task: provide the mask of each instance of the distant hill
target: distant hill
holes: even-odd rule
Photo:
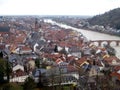
[[[89,19],[88,18],[88,22],[92,25],[103,25],[104,26],[109,25],[111,27],[118,29],[120,29],[120,8],[116,8],[116,9],[111,10],[103,14],[95,16]]]

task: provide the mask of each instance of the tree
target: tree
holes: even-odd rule
[[[2,88],[0,88],[0,90],[2,89],[3,90],[22,90],[22,86],[16,83],[6,83],[8,84],[4,84]]]
[[[40,68],[40,59],[37,58],[35,61],[35,64],[37,68]]]
[[[111,27],[118,29],[120,29],[120,8],[116,8],[116,9],[111,10],[103,14],[95,16],[89,19],[88,18],[88,22],[92,25],[101,25],[105,26],[109,25]]]
[[[43,62],[42,58],[39,58],[35,59],[35,64],[37,68],[42,68],[43,66]]]
[[[55,45],[54,52],[58,52],[58,47],[59,46]]]
[[[7,57],[6,64],[6,70],[7,82],[9,82],[10,78],[10,74],[12,71],[11,65],[8,60],[8,59]]]
[[[0,83],[4,83],[5,82],[4,77],[7,76],[7,82],[9,82],[9,80],[10,74],[12,70],[11,71],[11,66],[9,62],[8,61],[3,59],[4,58],[0,58]]]
[[[26,79],[23,86],[23,90],[34,90],[36,86],[36,83],[35,83],[33,78],[29,77],[27,78]]]

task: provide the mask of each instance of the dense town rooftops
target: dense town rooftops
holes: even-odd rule
[[[60,70],[65,72],[67,73],[61,73],[63,78],[64,76],[65,80],[66,78],[73,77],[73,78],[78,77],[75,79],[79,81],[79,80],[82,76],[88,78],[90,75],[90,78],[94,76],[93,80],[96,81],[96,79],[95,78],[100,70],[103,74],[102,70],[108,70],[108,67],[106,67],[106,64],[110,64],[107,66],[112,66],[113,70],[110,75],[113,77],[116,76],[120,77],[118,72],[120,69],[119,65],[120,63],[119,59],[115,56],[109,54],[105,47],[97,46],[93,44],[90,45],[87,39],[82,34],[77,32],[70,29],[61,28],[61,27],[48,23],[42,22],[41,27],[35,27],[35,20],[30,18],[20,18],[22,19],[17,19],[7,22],[10,24],[10,39],[9,37],[10,42],[8,42],[6,38],[6,34],[2,33],[5,35],[1,36],[0,37],[0,41],[1,41],[0,45],[0,49],[1,51],[5,51],[7,53],[2,53],[5,54],[3,55],[8,57],[8,61],[12,64],[12,77],[18,76],[17,77],[28,75],[33,75],[33,78],[36,79],[36,76],[40,77],[40,70],[42,74],[44,77],[44,72],[46,73],[47,72],[48,73],[48,77],[44,79],[52,80],[50,74],[51,73],[55,74],[54,73],[58,72],[57,76],[54,77],[60,78]],[[85,74],[79,77],[79,75],[83,72],[79,70],[82,68]],[[9,31],[5,30],[1,29],[5,32],[9,32]],[[41,65],[37,66],[36,62]],[[53,69],[53,72],[50,71]],[[66,80],[68,81],[67,84],[70,80]],[[39,21],[36,23],[40,23]],[[95,74],[91,74],[94,73],[95,71]],[[90,84],[89,80],[88,81]]]

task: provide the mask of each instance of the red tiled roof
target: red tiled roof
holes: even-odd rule
[[[86,57],[83,57],[76,61],[76,64],[77,62],[80,66],[83,62],[87,61]]]
[[[10,50],[11,52],[15,50],[18,46],[18,45],[14,43],[10,45]]]
[[[117,60],[119,59],[115,56],[111,56],[109,57],[103,59],[105,60]]]
[[[114,69],[115,70],[117,71],[120,70],[120,66],[115,66]]]
[[[54,61],[62,56],[60,55],[62,54],[56,53],[58,54],[49,54],[45,53],[42,55],[46,58],[50,58],[54,60]]]
[[[103,66],[101,62],[102,61],[96,60],[97,67],[98,66]]]
[[[116,72],[113,72],[109,75],[117,77],[119,81],[120,79],[120,74]]]
[[[112,61],[115,60],[118,62],[120,61],[118,61],[119,59],[115,56],[109,56],[111,57],[107,57],[103,59],[108,62],[110,64],[112,64]]]
[[[62,63],[63,62],[62,59],[58,58],[55,62],[58,64]]]
[[[67,68],[69,72],[77,71],[77,70],[74,66],[70,65],[68,65]]]
[[[67,58],[68,62],[70,60],[74,60],[76,58],[73,56],[68,56]]]
[[[0,49],[2,49],[0,50],[5,49],[5,45],[0,44]]]
[[[33,50],[31,48],[27,46],[23,46],[22,49],[22,50],[26,51]]]
[[[19,69],[15,72],[12,72],[12,76],[14,77],[15,75],[17,77],[26,75],[27,74],[23,71]]]
[[[18,36],[17,38],[16,36],[15,42],[18,43],[23,43],[23,42],[25,38],[24,36]]]

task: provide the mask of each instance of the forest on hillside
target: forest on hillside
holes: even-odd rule
[[[120,29],[120,8],[115,8],[117,9],[114,9],[104,13],[104,14],[94,16],[94,17],[88,19],[88,22],[92,25],[99,25],[108,26],[112,27],[116,29]]]

